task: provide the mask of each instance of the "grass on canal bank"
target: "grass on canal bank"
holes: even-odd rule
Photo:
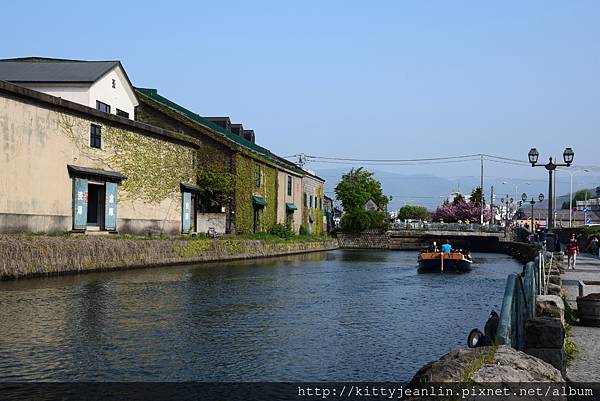
[[[317,242],[331,240],[330,236],[301,235],[296,235],[288,237],[282,237],[271,233],[261,232],[262,233],[237,235],[223,235],[213,239],[257,240],[274,243],[291,242]],[[192,241],[200,239],[212,239],[204,233],[200,233],[196,235],[167,236],[162,234],[158,235],[152,235],[140,236],[125,234],[109,234],[104,237],[115,240],[120,240],[124,239],[131,240],[179,240]],[[43,232],[39,232],[28,234],[0,234],[0,240],[21,238],[36,237],[41,238],[45,237],[52,238],[63,238],[84,239],[88,236],[81,234],[67,231],[65,232],[53,232],[47,233]]]
[[[0,235],[0,279],[5,279],[45,275],[137,267],[160,266],[174,264],[212,262],[267,257],[331,249],[337,248],[337,241],[326,237],[295,236],[290,238],[282,238],[269,234],[262,234],[238,236],[225,236],[218,238],[209,238],[205,236],[153,237],[121,235],[87,235],[64,233],[45,235],[37,233],[30,235]]]

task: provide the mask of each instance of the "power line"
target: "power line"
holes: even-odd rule
[[[453,156],[431,157],[425,158],[403,159],[365,159],[311,155],[301,154],[285,156],[287,158],[299,157],[303,158],[307,161],[330,164],[344,164],[359,163],[367,165],[406,165],[429,164],[441,164],[453,162],[460,162],[475,161],[483,159],[491,162],[518,165],[526,166],[530,164],[526,161],[481,153]]]
[[[312,159],[314,159],[340,161],[371,162],[394,163],[401,162],[399,163],[410,162],[433,161],[437,161],[455,159],[460,159],[474,157],[480,157],[480,154],[474,154],[470,155],[453,156],[443,157],[426,158],[410,159],[360,159],[350,158],[330,157],[307,155],[306,156]]]
[[[417,162],[387,162],[383,163],[375,162],[348,162],[342,161],[320,160],[313,160],[316,162],[325,164],[348,165],[354,165],[358,164],[362,165],[379,166],[398,166],[402,165],[405,166],[428,165],[442,164],[455,163],[461,163],[481,160],[478,158],[472,158],[474,159],[450,160],[429,161]]]

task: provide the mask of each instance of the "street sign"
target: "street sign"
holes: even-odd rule
[[[583,207],[582,210],[583,213],[587,213],[588,212],[588,208],[587,207]]]
[[[585,224],[591,224],[592,221],[591,218],[587,218],[585,222]]]

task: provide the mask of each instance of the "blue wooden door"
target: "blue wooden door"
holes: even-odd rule
[[[112,182],[106,182],[105,187],[106,196],[105,205],[105,229],[111,231],[116,231],[117,213],[117,207],[118,185]]]
[[[88,190],[88,180],[81,178],[73,178],[73,229],[80,230],[85,230],[87,225]]]
[[[190,230],[191,226],[191,193],[187,192],[183,192],[182,195],[182,232],[187,234]]]

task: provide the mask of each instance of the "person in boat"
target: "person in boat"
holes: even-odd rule
[[[463,249],[465,250],[460,250],[460,251],[464,256],[466,259],[471,260],[471,255],[469,250],[467,249]]]
[[[452,250],[452,248],[448,240],[447,239],[441,247],[441,251],[445,253],[450,253]]]
[[[437,247],[436,241],[431,242],[431,243],[427,249],[427,251],[432,252],[437,252],[439,251]]]

